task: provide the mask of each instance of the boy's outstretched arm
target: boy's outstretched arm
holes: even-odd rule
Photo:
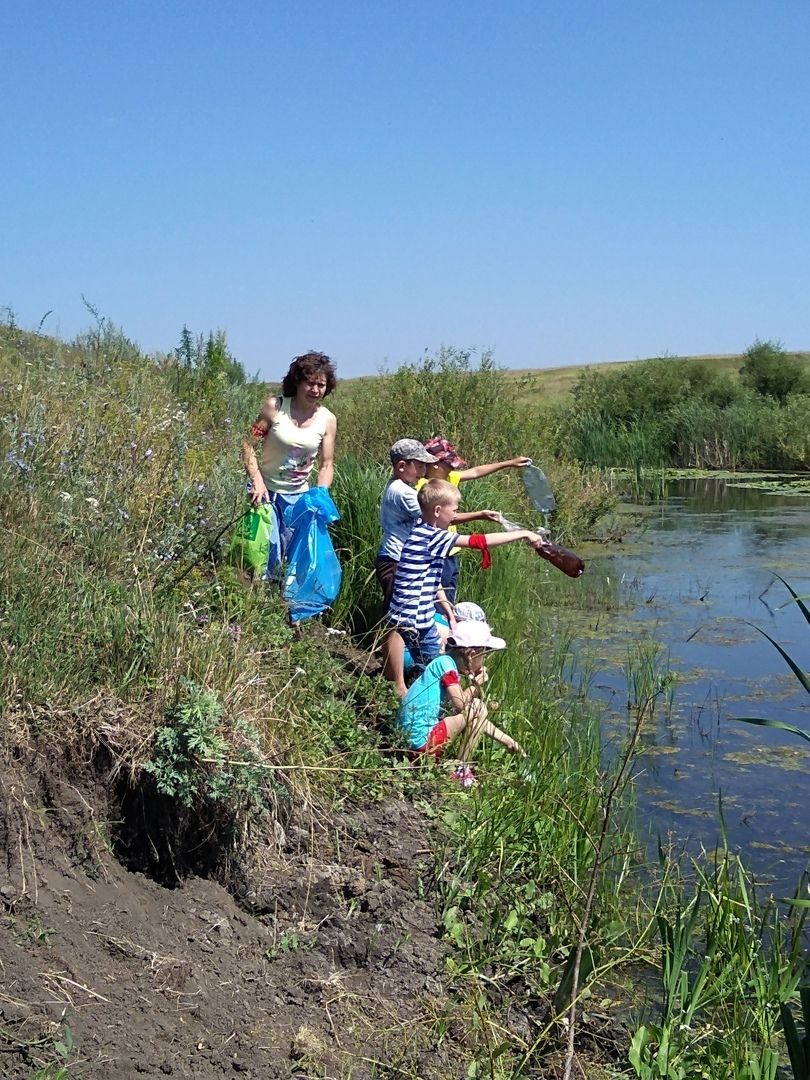
[[[483,534],[457,534],[455,543],[458,548],[476,548],[480,545],[471,542],[474,536],[485,536],[487,549],[518,541],[524,541],[533,546],[544,542],[542,537],[538,534],[529,530],[516,530],[511,532],[494,532]]]
[[[520,468],[530,464],[532,459],[528,457],[517,457],[512,459],[499,462],[484,464],[465,469],[459,472],[459,481],[466,481],[484,477],[507,468]]]

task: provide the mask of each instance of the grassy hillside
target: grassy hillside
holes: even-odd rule
[[[227,1051],[255,1079],[295,1074],[365,1080],[391,1072],[415,1080],[460,1074],[506,1080],[524,1058],[539,1077],[558,1047],[543,1031],[578,923],[571,918],[594,860],[586,836],[598,828],[598,728],[592,718],[572,729],[542,668],[535,613],[544,579],[530,550],[508,551],[487,576],[470,567],[470,594],[489,603],[512,648],[491,681],[504,721],[537,759],[537,775],[522,782],[502,750],[484,758],[485,800],[467,798],[452,787],[444,769],[411,769],[402,757],[389,684],[373,676],[375,659],[313,623],[292,634],[278,592],[245,586],[227,560],[227,525],[245,503],[239,443],[264,389],[247,381],[217,338],[167,359],[143,356],[119,331],[105,323],[73,344],[0,326],[0,862],[8,868],[0,900],[0,967],[19,1013],[0,1027],[0,1076],[55,1078],[64,1064],[86,1080],[172,1069],[185,1076],[196,1053]],[[334,622],[345,630],[378,601],[370,576],[386,453],[400,422],[423,429],[440,417],[455,438],[464,422],[484,456],[502,456],[517,419],[510,386],[497,371],[424,373],[341,418],[341,440],[334,494],[345,517],[334,534],[346,575]],[[576,467],[557,475],[570,522],[598,513],[607,491],[581,484]],[[53,1020],[39,1004],[51,993],[42,972],[62,971],[107,1013],[63,1005]],[[155,955],[170,976],[147,987],[132,1041],[115,1039],[140,980],[140,957]],[[207,988],[200,1011],[177,1020],[164,988],[203,999],[207,955],[216,942],[216,988],[236,987],[224,998]],[[497,833],[467,841],[491,815],[511,824],[509,869]],[[526,1013],[518,1034],[497,1052],[513,1002]],[[396,969],[402,975],[395,1003],[369,988]],[[481,1000],[476,972],[486,966],[490,980],[516,986]],[[477,497],[514,500],[516,486],[506,478]],[[530,787],[541,827],[519,812]],[[370,846],[371,818],[378,810],[385,844]],[[243,985],[252,1014],[227,1004]],[[215,1060],[193,1067],[199,1077],[221,1075]],[[501,929],[521,889],[504,950]],[[303,1007],[322,984],[325,1004]],[[180,889],[186,904],[162,900]],[[273,1039],[255,1036],[265,1021]]]
[[[611,372],[647,361],[639,359],[628,361],[611,361],[597,364],[539,368],[507,369],[505,373],[508,378],[516,381],[525,389],[529,400],[552,402],[566,399],[585,370]],[[700,361],[717,374],[727,374],[737,378],[743,359],[742,353],[725,355],[707,354],[683,358]],[[375,375],[342,380],[339,389],[340,396],[354,396],[371,382],[386,376]],[[810,368],[810,352],[803,351],[795,354]]]

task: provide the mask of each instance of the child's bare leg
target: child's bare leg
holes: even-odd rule
[[[487,706],[481,701],[476,699],[469,703],[464,715],[463,736],[460,742],[457,752],[454,756],[461,762],[471,762],[476,747],[482,735],[486,733],[491,726],[487,720]]]
[[[387,633],[383,639],[381,648],[383,661],[383,674],[386,679],[394,684],[395,690],[399,697],[404,697],[407,692],[404,676],[404,640],[397,631],[392,630]]]

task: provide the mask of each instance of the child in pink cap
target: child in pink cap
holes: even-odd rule
[[[433,463],[426,465],[424,477],[417,482],[416,487],[417,492],[429,479],[440,479],[445,480],[458,487],[460,483],[484,477],[506,468],[521,468],[532,462],[530,457],[518,457],[503,461],[468,467],[467,463],[459,454],[455,446],[443,436],[435,435],[424,444],[425,450],[436,459]],[[454,550],[445,562],[441,584],[445,595],[450,603],[455,603],[459,572],[458,550]],[[498,522],[500,515],[492,511],[484,511],[480,515],[470,514],[460,514],[449,530],[455,532],[457,524],[485,517]]]

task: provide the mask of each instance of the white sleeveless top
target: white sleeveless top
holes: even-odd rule
[[[302,428],[296,425],[290,416],[291,398],[281,398],[276,417],[264,438],[259,466],[264,481],[269,491],[284,494],[300,493],[309,489],[309,477],[316,460],[330,414],[328,409],[320,405],[310,424]]]

